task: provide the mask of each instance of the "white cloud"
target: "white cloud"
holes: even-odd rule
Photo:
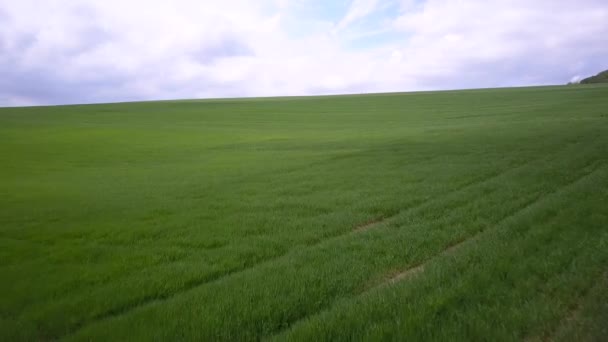
[[[566,1],[482,0],[402,0],[399,10],[382,18],[381,30],[350,35],[335,31],[335,27],[346,28],[378,11],[386,2],[354,0],[346,12],[337,18],[335,26],[328,18],[309,18],[298,15],[307,6],[321,6],[325,2],[310,3],[314,0],[208,1],[186,0],[166,1],[70,0],[41,2],[36,0],[0,1],[0,105],[114,101],[121,100],[270,95],[301,95],[323,93],[388,91],[559,83],[565,83],[574,75],[588,75],[607,68],[608,44],[608,7],[603,0]],[[296,36],[287,28],[295,26],[301,29]],[[361,40],[372,44],[364,48],[356,46]]]
[[[466,75],[465,70],[478,72],[492,82],[478,82],[480,86],[487,85],[537,84],[550,82],[563,82],[574,72],[588,72],[601,67],[608,53],[608,6],[600,1],[550,1],[540,0],[532,2],[523,0],[493,1],[471,0],[467,1],[445,0],[430,0],[416,10],[405,13],[395,20],[395,28],[411,36],[410,41],[401,48],[410,56],[403,62],[423,68],[425,74],[437,73],[440,79]]]
[[[584,78],[579,75],[577,75],[573,76],[570,80],[570,83],[578,83]]]
[[[339,23],[337,25],[337,31],[345,28],[349,25],[357,20],[362,18],[368,15],[374,11],[377,7],[379,2],[378,0],[352,0],[351,4],[346,13]]]

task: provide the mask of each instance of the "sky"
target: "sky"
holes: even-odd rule
[[[111,102],[170,99],[360,93],[562,84],[595,74],[608,68],[608,0],[171,0],[0,0],[0,106]]]

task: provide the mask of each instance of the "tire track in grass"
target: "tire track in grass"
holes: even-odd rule
[[[298,244],[291,247],[283,253],[260,261],[247,266],[222,273],[218,272],[194,281],[187,282],[180,288],[173,292],[159,295],[157,294],[144,297],[94,316],[90,319],[75,325],[73,329],[57,338],[67,337],[90,325],[113,317],[125,315],[134,310],[156,303],[169,300],[174,297],[186,293],[206,284],[216,282],[233,275],[239,274],[282,258],[290,254],[299,247],[310,248],[342,238],[354,234],[362,233],[366,231],[380,226],[388,222],[401,215],[423,209],[437,201],[449,199],[464,191],[493,181],[527,166],[540,161],[557,159],[560,153],[572,146],[578,144],[578,142],[574,142],[567,145],[562,149],[549,156],[545,155],[539,158],[516,163],[508,169],[491,172],[480,179],[474,179],[459,186],[440,197],[433,197],[415,204],[408,208],[402,210],[393,215],[387,217],[374,220],[350,230],[326,237],[311,244]]]
[[[472,244],[483,237],[484,233],[488,233],[510,221],[515,219],[522,214],[528,211],[533,210],[552,197],[568,191],[603,168],[602,164],[597,160],[584,166],[583,169],[592,168],[575,179],[552,191],[534,198],[488,227],[460,240],[450,242],[443,250],[421,262],[410,266],[398,272],[391,272],[384,277],[383,280],[366,288],[348,300],[352,299],[365,294],[371,291],[391,286],[423,274],[428,265],[438,259],[455,253],[466,245]],[[287,331],[297,324],[332,308],[340,299],[333,301],[333,305],[328,306],[307,315],[301,317],[284,328],[272,334],[269,339]]]
[[[396,283],[399,280],[407,278],[407,275],[417,274],[423,272],[426,265],[436,259],[445,256],[455,253],[464,246],[472,243],[481,238],[486,233],[510,220],[513,220],[524,212],[532,209],[553,196],[566,192],[572,187],[590,177],[596,172],[602,169],[603,165],[595,161],[585,166],[584,168],[590,167],[594,164],[598,164],[589,171],[585,172],[579,177],[548,193],[543,196],[539,196],[529,201],[522,206],[493,224],[491,227],[481,230],[463,239],[449,243],[442,251],[417,265],[411,266],[380,283],[370,288],[370,290],[374,288]]]
[[[578,302],[584,300],[584,295],[583,297],[578,298],[576,302],[568,309],[566,313],[559,322],[559,323],[556,329],[547,333],[546,335],[540,335],[543,337],[539,340],[550,342],[555,341],[555,337],[556,337],[559,331],[559,327],[564,327],[569,326],[575,324],[579,317],[582,309],[581,304]],[[526,337],[525,341],[532,341],[535,339],[527,338]]]
[[[478,240],[485,230],[484,231],[480,231],[471,236],[452,242],[438,254],[431,257],[427,260],[409,267],[406,269],[396,273],[394,272],[389,274],[389,276],[385,277],[386,280],[368,288],[365,292],[377,287],[382,287],[394,284],[400,281],[424,272],[426,265],[435,258],[447,255],[457,252],[463,245],[473,243],[473,240]],[[493,225],[500,225],[503,221],[508,219],[509,217],[517,215],[518,212],[524,210],[529,206],[540,200],[543,197],[539,197],[530,201],[523,206],[496,223]]]
[[[553,161],[562,152],[568,149],[568,148],[579,144],[580,142],[576,141],[568,144],[563,148],[551,155],[550,158],[546,155],[540,158],[529,161],[521,162],[506,170],[490,173],[489,176],[481,180],[474,180],[465,183],[444,195],[443,198],[452,196],[473,187],[488,183],[509,173],[513,172],[539,161],[548,159]],[[398,216],[421,208],[433,202],[433,200],[423,201],[412,207],[399,211],[395,214],[370,220],[354,228],[352,232],[363,232],[374,228],[384,223],[387,223]],[[350,233],[348,232],[334,237],[339,237]]]
[[[501,172],[494,172],[480,180],[474,180],[464,184],[441,197],[435,197],[418,203],[391,216],[371,221],[366,224],[344,232],[318,240],[311,244],[298,244],[281,254],[248,266],[224,273],[216,273],[195,281],[185,283],[184,286],[176,291],[159,295],[157,294],[144,297],[94,316],[91,319],[76,325],[72,330],[65,334],[57,337],[61,338],[69,336],[86,327],[98,321],[102,321],[113,317],[127,314],[131,311],[160,301],[165,301],[179,295],[195,289],[200,286],[221,280],[227,277],[241,273],[284,257],[294,251],[297,247],[312,248],[321,244],[353,234],[361,233],[368,230],[379,226],[404,213],[421,209],[431,204],[436,201],[450,197],[455,195],[470,188],[492,181],[518,169],[535,162],[539,160],[535,160],[520,163],[513,167]]]
[[[523,340],[528,341],[539,341],[537,340],[548,341],[563,340],[563,335],[567,330],[569,328],[579,323],[580,317],[585,309],[585,303],[592,294],[602,286],[608,285],[608,270],[599,275],[596,282],[591,284],[583,293],[573,300],[573,302],[568,305],[568,309],[566,311],[561,317],[558,322],[553,328],[546,332],[537,336],[528,336]]]
[[[168,300],[178,295],[189,291],[206,284],[218,281],[229,276],[241,273],[262,265],[284,257],[300,245],[309,248],[356,233],[362,232],[379,226],[402,214],[413,211],[419,210],[437,201],[454,196],[465,190],[493,181],[500,178],[505,175],[539,161],[548,159],[551,160],[556,159],[558,155],[572,145],[578,144],[578,142],[574,142],[561,149],[549,158],[546,155],[540,158],[517,163],[508,169],[491,173],[481,179],[475,179],[465,183],[449,192],[441,197],[435,197],[420,202],[391,216],[370,222],[353,230],[349,230],[342,233],[325,238],[310,244],[302,244],[296,245],[284,253],[245,267],[224,273],[217,273],[196,281],[188,282],[181,288],[174,292],[168,293],[161,295],[152,295],[123,306],[107,311],[102,314],[94,316],[94,318],[85,323],[78,325],[73,331],[65,336],[67,336],[97,321],[104,320],[114,316],[119,316],[141,307],[160,301]]]
[[[473,180],[465,183],[455,189],[440,197],[433,198],[429,200],[424,200],[408,208],[399,211],[392,215],[380,217],[367,221],[364,223],[357,226],[352,230],[339,235],[333,236],[309,246],[311,247],[321,242],[356,233],[364,232],[376,228],[385,223],[387,223],[399,216],[409,212],[419,210],[431,204],[437,200],[451,197],[459,193],[484,184],[490,182],[507,174],[513,172],[530,164],[538,160],[521,163],[505,171],[492,173],[487,177],[481,180]],[[456,209],[459,207],[455,207],[451,209]]]
[[[390,217],[381,217],[377,219],[369,221],[356,227],[353,231],[354,232],[360,232],[368,230],[382,223],[388,219],[393,216],[388,216]],[[399,214],[395,214],[395,216],[397,215]]]

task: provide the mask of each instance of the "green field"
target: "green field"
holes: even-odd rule
[[[155,340],[409,340],[607,340],[608,331],[608,85],[593,85],[368,95],[156,102],[0,109],[0,341],[75,340],[112,341]]]

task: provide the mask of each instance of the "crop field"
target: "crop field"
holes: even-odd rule
[[[607,340],[608,333],[608,85],[567,86],[343,96],[173,101],[0,109],[0,341],[81,340],[89,341],[184,340],[410,340],[531,340]]]

